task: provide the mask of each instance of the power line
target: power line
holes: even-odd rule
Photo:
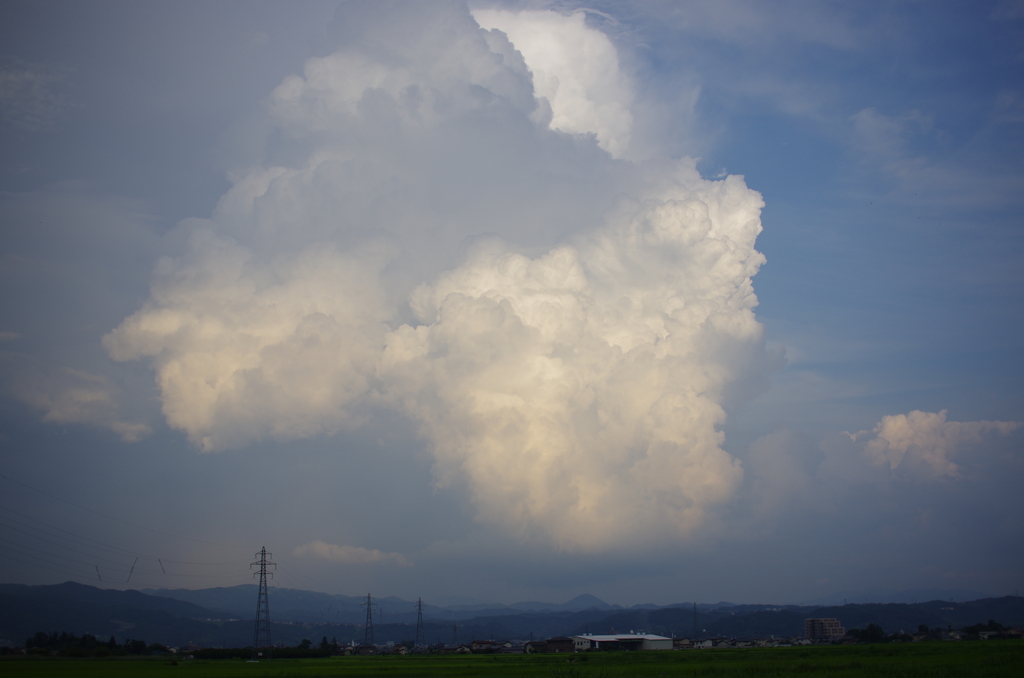
[[[43,542],[47,543],[72,552],[88,556],[94,561],[101,561],[118,565],[122,564],[118,561],[108,559],[75,549],[61,545],[20,530],[15,530]],[[0,541],[3,541],[18,547],[32,550],[56,557],[64,557],[38,549],[0,537]],[[7,529],[16,529],[9,527]]]
[[[0,552],[0,556],[8,559],[17,562],[32,566],[34,568],[47,570],[60,573],[66,576],[70,575],[76,579],[80,578],[91,577],[93,573],[76,570],[60,565],[53,567],[46,565],[42,565],[37,562],[28,561],[16,558],[5,552]]]
[[[0,478],[34,491],[53,499],[111,520],[140,529],[164,536],[200,543],[237,548],[247,548],[243,545],[224,543],[192,538],[162,531],[127,521],[95,510],[75,503],[68,500],[4,475],[0,475]]]
[[[39,521],[12,510],[7,507],[0,506],[1,509],[9,510],[34,522],[40,523],[51,529],[78,537],[77,539],[56,534],[15,519],[5,516],[0,516],[0,524],[13,523],[39,532],[58,539],[63,539],[67,541],[98,550],[101,550],[118,555],[131,556],[139,555],[124,549],[76,535],[69,531]],[[19,529],[5,524],[11,529]],[[89,544],[90,541],[97,545]]]
[[[138,558],[136,557],[135,561],[132,565],[127,578],[126,583],[130,582],[131,576],[134,571],[135,567],[136,563],[137,565]]]
[[[14,557],[5,551],[0,551],[0,555],[14,561],[33,566],[79,577],[91,576],[90,572],[75,569],[67,565],[29,554],[15,550],[17,554],[29,558],[33,559],[33,561],[29,561]],[[48,563],[48,565],[42,565],[38,562]]]
[[[126,578],[125,582],[148,580],[153,584],[152,577],[195,578],[207,579],[238,578],[242,571],[237,561],[187,561],[144,553],[91,538],[43,520],[6,505],[0,505],[0,542],[20,556],[8,560],[67,575],[71,574],[75,579],[95,582],[104,580],[97,564],[104,563],[104,570]],[[5,475],[0,475],[2,479],[68,505],[95,515],[156,534],[199,543],[231,547],[235,545],[187,537],[123,520],[81,505]],[[166,566],[184,567],[186,571],[169,572]],[[200,571],[187,571],[199,567]],[[216,571],[207,570],[212,566]]]
[[[164,564],[198,567],[217,565],[231,565],[226,561],[185,561],[148,554],[100,541],[47,522],[7,506],[0,505],[0,528],[6,529],[73,555],[64,555],[0,537],[20,558],[1,553],[10,560],[46,570],[72,575],[77,580],[104,581],[97,563],[104,562],[104,570],[127,576],[125,581],[138,580],[141,576],[145,580],[152,576],[161,577],[216,578],[238,576],[242,570],[214,572],[168,572]],[[194,538],[164,531],[122,519],[77,503],[1,473],[1,479],[72,507],[118,523],[159,535],[202,544],[244,549],[243,545]],[[293,567],[288,569],[321,590],[331,590],[331,586]],[[132,559],[131,564],[100,555],[104,553],[115,558],[119,556]],[[154,561],[159,569],[139,565],[140,561]],[[299,603],[313,611],[318,611],[306,601],[297,599]],[[372,639],[372,608],[370,614]]]
[[[33,558],[46,562],[53,562],[46,557],[68,561],[75,564],[88,566],[96,564],[82,561],[52,553],[21,544],[17,544],[6,540],[1,540],[7,543],[7,548],[17,552],[24,557]],[[112,566],[105,565],[106,568],[113,570],[118,570],[126,573],[128,568],[118,567],[116,563]],[[26,550],[33,551],[42,555],[34,555],[29,553],[25,553]],[[115,561],[106,561],[110,563]]]
[[[11,512],[29,521],[39,524],[56,531],[71,535],[77,539],[62,536],[46,532],[46,530],[29,525],[10,517],[0,517],[0,520],[10,521],[59,539],[65,539],[90,548],[95,548],[108,551],[119,555],[138,556],[142,558],[153,560],[165,560],[169,563],[187,565],[223,565],[236,563],[238,561],[221,561],[213,562],[181,561],[144,554],[104,543],[48,523],[6,506],[0,505],[0,509]],[[98,545],[94,547],[86,541]]]
[[[10,540],[0,536],[0,542],[5,542],[9,548],[27,549],[48,556],[82,564],[87,566],[91,565],[95,566],[98,561],[112,564],[104,567],[124,572],[128,570],[124,563],[60,544],[8,525],[2,525],[8,529],[22,533],[29,537],[67,551],[85,556],[89,560],[82,560],[61,555]],[[137,571],[148,574],[161,574],[171,577],[213,577],[236,576],[243,570],[236,570],[228,572],[208,573],[168,573],[164,570],[160,571],[141,567]],[[28,557],[35,557],[28,554],[22,554]],[[136,556],[136,562],[140,556]],[[127,557],[132,557],[130,553]]]
[[[298,575],[318,586],[320,590],[324,591],[331,590],[333,587],[303,572],[297,568],[290,562],[288,566],[288,571],[293,572]]]
[[[0,521],[0,526],[7,528],[5,529],[13,530],[34,539],[51,545],[61,549],[89,557],[93,561],[97,560],[117,564],[121,562],[98,556],[92,553],[61,544],[9,525],[5,525]],[[115,551],[107,551],[113,553],[116,555],[124,555],[128,557],[143,558],[154,560],[160,563],[161,570],[163,574],[168,574],[161,563],[159,558],[139,555],[126,551],[122,551],[122,553],[118,553]],[[29,548],[33,550],[38,550],[43,553],[49,553],[44,551],[21,544],[0,537],[0,539],[25,548]],[[167,576],[222,576],[218,574],[200,575],[171,574]],[[158,573],[156,570],[149,570],[144,568],[140,568],[140,572]],[[73,540],[68,540],[74,543],[80,543]],[[107,549],[95,549],[99,551],[103,551]],[[47,535],[51,537],[55,535]],[[52,556],[56,554],[48,554]],[[55,556],[59,558],[63,556]]]

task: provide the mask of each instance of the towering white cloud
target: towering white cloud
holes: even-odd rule
[[[563,110],[555,94],[551,126],[535,93],[539,68],[499,31],[483,30],[458,6],[434,8],[396,23],[360,6],[341,19],[344,34],[334,55],[309,60],[303,76],[290,77],[274,92],[270,105],[280,151],[274,161],[239,174],[210,219],[185,221],[179,228],[190,233],[186,251],[160,261],[149,301],[103,340],[115,360],[150,358],[156,372],[166,419],[206,452],[241,446],[266,436],[290,438],[332,433],[359,424],[370,408],[389,408],[418,422],[432,452],[439,486],[467,483],[479,519],[527,540],[583,551],[685,535],[700,525],[709,507],[728,498],[743,475],[739,464],[721,448],[725,397],[730,385],[746,378],[764,349],[751,280],[764,258],[754,249],[762,200],[740,177],[704,181],[690,160],[635,165],[612,159],[628,144],[628,82],[597,92],[575,69],[582,61],[572,50],[596,49],[601,63],[615,64],[612,44],[577,18],[537,12],[499,19],[565,28],[565,62],[546,62],[560,79],[568,72],[586,85]],[[572,111],[585,98],[596,118]],[[577,121],[568,127],[556,125],[560,110]]]
[[[742,474],[739,465],[721,449],[722,388],[737,376],[722,346],[739,345],[750,351],[760,346],[761,330],[751,311],[755,301],[749,282],[762,260],[754,248],[761,199],[735,178],[717,184],[700,180],[693,168],[680,168],[680,183],[659,196],[632,205],[606,228],[582,240],[577,249],[566,245],[533,260],[493,243],[479,248],[461,267],[414,291],[412,305],[422,325],[404,325],[389,336],[380,374],[420,421],[435,447],[440,480],[467,477],[482,517],[525,534],[544,534],[566,549],[590,549],[623,542],[652,528],[684,535],[700,523],[706,506],[728,498]]]

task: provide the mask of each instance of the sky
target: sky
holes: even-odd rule
[[[584,592],[618,604],[728,601],[782,603],[918,589],[1005,596],[1024,584],[1024,314],[1024,4],[1017,2],[349,2],[5,2],[0,12],[0,581],[33,585],[71,580],[107,587],[199,588],[250,583],[252,554],[265,545],[277,561],[276,586],[443,602],[564,601]]]

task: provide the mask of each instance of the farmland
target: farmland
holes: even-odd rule
[[[398,678],[424,676],[519,678],[614,678],[668,676],[708,676],[719,678],[746,676],[839,676],[845,678],[887,676],[940,678],[947,675],[962,678],[1024,675],[1024,641],[990,641],[982,642],[930,643],[800,647],[765,649],[750,648],[697,651],[590,653],[570,655],[418,655],[287,660],[253,663],[236,660],[173,660],[167,657],[99,659],[66,659],[46,657],[5,657],[0,660],[0,672],[6,678],[35,678],[69,676],[88,678],[168,677],[195,678],[311,678],[329,676]]]

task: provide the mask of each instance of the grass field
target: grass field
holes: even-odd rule
[[[175,666],[166,658],[69,659],[24,657],[0,658],[0,674],[5,678],[36,678],[69,676],[91,678],[168,677],[193,678],[313,678],[321,676],[392,678],[431,676],[516,678],[521,677],[556,678],[614,678],[672,676],[725,678],[735,676],[776,676],[903,677],[953,677],[1024,676],[1024,641],[991,641],[981,642],[898,644],[881,645],[655,652],[592,653],[573,655],[426,655],[287,660],[253,663],[236,660],[179,660]]]

